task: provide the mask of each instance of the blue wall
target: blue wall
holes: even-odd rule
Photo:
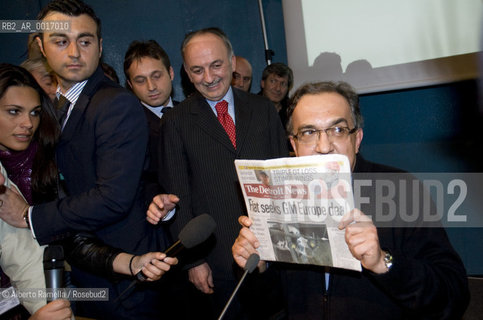
[[[362,153],[378,162],[394,165],[413,172],[464,172],[481,171],[482,167],[481,135],[481,116],[478,109],[477,100],[477,85],[475,80],[470,80],[450,84],[399,91],[365,95],[360,97],[361,107],[365,120],[365,126]]]
[[[474,79],[455,83],[415,89],[366,95],[361,97],[361,107],[365,120],[364,135],[361,152],[369,160],[401,168],[411,172],[446,172],[450,173],[461,172],[482,172],[483,166],[482,117],[478,109],[477,98],[477,84]],[[483,233],[481,228],[446,228],[449,238],[463,260],[469,274],[476,275],[483,275]],[[482,214],[479,212],[472,212],[469,214]]]
[[[361,97],[361,107],[366,122],[362,152],[367,159],[399,167],[412,172],[480,172],[482,168],[481,118],[477,106],[477,89],[475,81],[464,81],[445,85],[365,95]],[[104,60],[115,68],[122,82],[124,78],[122,66],[125,51],[132,40],[156,39],[170,55],[176,75],[174,87],[176,100],[183,100],[179,71],[182,65],[179,48],[185,33],[204,27],[215,26],[222,28],[231,39],[235,52],[251,61],[254,71],[254,78],[251,92],[258,93],[261,72],[265,66],[264,46],[257,0],[177,0],[167,1],[135,0],[98,1],[86,0],[92,6],[103,21]],[[470,274],[483,274],[483,235],[480,229],[447,229],[451,240],[462,257]],[[273,61],[287,62],[281,0],[263,0],[269,47],[276,52]],[[0,0],[0,19],[34,19],[46,0]],[[0,61],[18,64],[26,58],[27,34],[0,34]]]

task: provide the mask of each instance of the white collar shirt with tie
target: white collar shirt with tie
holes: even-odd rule
[[[164,115],[163,110],[168,107],[171,108],[174,106],[173,103],[172,98],[170,97],[167,104],[164,106],[160,106],[154,107],[149,105],[142,101],[141,100],[141,104],[147,108],[157,116],[162,119],[163,113]]]
[[[62,130],[63,130],[78,99],[81,93],[88,81],[89,80],[85,80],[75,84],[69,89],[64,93],[66,94],[62,93],[60,86],[57,87],[56,96],[59,99],[62,94],[70,103],[65,120],[64,121],[61,125]]]
[[[229,87],[229,89],[225,95],[221,100],[215,101],[210,100],[206,99],[206,100],[210,106],[215,115],[216,116],[217,116],[217,112],[215,107],[217,103],[223,100],[227,101],[228,105],[228,113],[232,119],[234,124],[236,125],[235,114],[235,110],[233,92],[231,87]]]

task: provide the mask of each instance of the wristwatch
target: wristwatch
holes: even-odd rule
[[[384,262],[387,269],[388,272],[391,268],[393,264],[393,258],[391,254],[387,251],[383,251],[385,252],[384,258]]]

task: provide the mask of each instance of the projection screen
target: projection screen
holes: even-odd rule
[[[286,38],[288,63],[294,72],[294,89],[304,82],[330,80],[343,80],[352,84],[359,93],[368,93],[438,84],[474,78],[478,78],[478,54],[480,48],[482,0],[371,0],[367,1],[355,0],[282,0]]]

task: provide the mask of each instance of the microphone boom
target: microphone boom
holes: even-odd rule
[[[218,319],[219,320],[221,320],[226,312],[236,294],[248,273],[252,273],[257,266],[260,259],[259,255],[255,253],[253,253],[248,258],[244,268],[245,271],[242,276],[233,292],[223,310]]]

